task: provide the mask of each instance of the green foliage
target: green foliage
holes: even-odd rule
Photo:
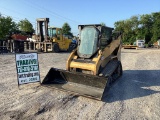
[[[18,24],[20,31],[33,33],[34,31],[33,26],[25,17],[25,19],[20,21],[19,23],[18,21]]]
[[[150,41],[154,42],[158,40],[158,37],[160,37],[160,12],[156,12],[156,13],[140,15],[136,16],[132,16],[130,19],[124,20],[119,21],[115,22],[114,27],[115,25],[115,30],[120,31],[124,34],[122,34],[122,39],[123,43],[127,43],[131,44],[138,39],[145,39],[146,43],[150,42]]]
[[[17,24],[13,21],[11,17],[4,17],[0,16],[0,39],[5,39],[9,34],[18,30],[18,28]]]
[[[62,27],[62,33],[64,34],[73,36],[73,34],[71,32],[71,28],[69,24],[68,23],[64,23]]]
[[[107,25],[103,22],[99,23],[103,26],[105,26]]]
[[[154,43],[158,38],[159,40],[160,34],[160,11],[159,13],[155,13],[151,14],[153,15],[153,21],[154,21],[152,29],[152,30],[153,35],[151,39]]]
[[[71,32],[71,28],[69,24],[68,23],[64,23],[62,27],[62,33],[66,35],[68,35],[72,37],[73,37],[73,34]]]

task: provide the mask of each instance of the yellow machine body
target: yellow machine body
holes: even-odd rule
[[[51,68],[46,76],[42,82],[42,85],[49,87],[53,87],[53,88],[67,91],[84,96],[90,97],[95,99],[102,100],[106,95],[106,93],[114,81],[119,78],[122,74],[121,55],[121,33],[119,32],[113,33],[113,28],[108,27],[100,25],[101,24],[96,24],[92,25],[80,25],[78,26],[80,33],[80,37],[79,39],[77,48],[72,51],[67,61],[66,66],[66,70],[62,70],[55,68]]]
[[[79,62],[75,62],[78,57],[77,52],[77,50],[74,50],[70,55],[67,61],[66,70],[71,71],[74,69],[80,69],[83,71],[81,72],[88,73],[94,75],[98,75],[98,70],[99,72],[100,67],[104,68],[108,62],[112,59],[116,59],[120,61],[121,53],[121,38],[119,37],[118,39],[111,42],[104,50],[100,50],[98,51],[98,55],[90,60],[93,61],[89,63]]]
[[[54,27],[50,27],[49,26],[48,31],[53,31],[51,32],[55,31],[55,35],[52,35],[52,37],[50,39],[53,41],[51,42],[58,43],[59,49],[62,50],[68,50],[70,45],[72,41],[71,37],[69,40],[69,37],[62,34],[62,29],[60,28]]]

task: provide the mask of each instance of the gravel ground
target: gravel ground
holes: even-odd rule
[[[42,87],[37,83],[22,85],[18,88],[17,81],[16,69],[15,64],[15,55],[0,55],[0,120],[38,120],[71,120],[75,119],[82,120],[109,120],[107,119],[116,120],[132,120],[136,119],[151,120],[160,120],[160,55],[160,50],[156,49],[148,49],[132,50],[122,49],[122,56],[123,76],[113,85],[109,91],[109,95],[104,102],[91,99],[79,96],[49,88]],[[41,81],[47,73],[50,68],[53,67],[64,69],[69,53],[47,53],[43,54],[38,54],[41,77]]]

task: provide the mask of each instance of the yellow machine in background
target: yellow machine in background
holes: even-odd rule
[[[92,25],[80,25],[78,26],[80,33],[77,49],[73,50],[73,51],[70,55],[67,61],[66,68],[66,70],[62,70],[55,68],[51,68],[47,75],[42,82],[42,85],[60,89],[70,91],[80,95],[89,97],[94,98],[99,100],[103,100],[103,97],[105,97],[105,91],[108,90],[112,83],[122,75],[121,54],[121,34],[122,33],[118,32],[113,33],[113,28],[108,27],[100,25],[101,24],[96,24]]]
[[[54,52],[65,51],[69,51],[73,50],[76,46],[76,44],[72,43],[72,38],[69,36],[64,35],[62,34],[62,30],[61,28],[53,27],[49,27],[48,30],[48,34],[49,38],[52,42],[53,43],[52,46],[53,49],[51,50]]]
[[[76,44],[72,42],[72,38],[69,38],[69,36],[63,35],[62,30],[61,28],[52,27],[48,27],[49,19],[50,18],[40,18],[38,19],[37,20],[37,34],[32,37],[34,40],[33,44],[33,49],[36,50],[43,52],[52,52],[67,51],[71,51],[76,48]]]
[[[128,44],[130,45],[123,45],[122,48],[127,49],[138,49],[138,46],[136,45],[132,45]]]

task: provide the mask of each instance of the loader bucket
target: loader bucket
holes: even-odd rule
[[[72,92],[76,94],[84,96],[89,97],[96,99],[101,100],[104,92],[105,86],[106,88],[107,78],[103,77],[96,76],[82,73],[66,71],[67,70],[62,70],[54,68],[51,68],[46,76],[42,82],[41,85],[49,87],[52,87],[58,89],[67,91]]]

